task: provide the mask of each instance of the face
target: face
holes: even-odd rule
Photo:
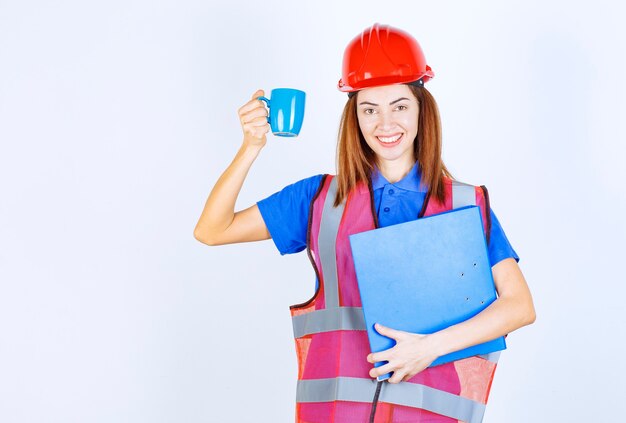
[[[418,130],[419,106],[418,101],[408,86],[404,84],[396,84],[365,89],[358,92],[356,102],[358,120],[361,131],[367,143],[375,153],[379,165],[389,165],[409,167],[414,163],[413,146]]]

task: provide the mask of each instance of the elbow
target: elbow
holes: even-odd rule
[[[536,313],[534,307],[531,303],[526,309],[524,313],[522,315],[520,321],[521,319],[521,326],[526,326],[532,324],[536,321]]]
[[[204,244],[210,246],[214,246],[219,244],[217,242],[206,233],[203,233],[197,226],[194,230],[193,235],[196,240]]]
[[[507,332],[508,333],[523,327],[533,324],[536,320],[536,314],[532,300],[530,301],[518,301],[507,304],[509,320],[511,326]]]

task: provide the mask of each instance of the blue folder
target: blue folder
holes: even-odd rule
[[[374,329],[375,322],[394,329],[415,333],[429,334],[469,319],[484,309],[497,298],[484,235],[480,210],[477,206],[468,206],[454,210],[404,223],[351,235],[350,240],[368,336],[372,353],[387,350],[395,345],[395,341],[380,334]],[[506,349],[504,338],[500,338],[439,357],[430,366],[440,365],[455,360]],[[391,373],[377,378],[381,380],[389,379]],[[387,362],[378,362],[375,367],[381,366]]]

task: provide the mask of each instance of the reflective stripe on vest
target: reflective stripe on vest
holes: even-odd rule
[[[336,257],[336,240],[339,227],[344,208],[343,204],[336,208],[333,205],[337,190],[337,178],[333,178],[330,185],[325,201],[321,221],[321,228],[318,240],[319,244],[319,254],[322,265],[322,272],[324,276],[325,302],[326,308],[334,308],[339,306],[338,289],[338,279]]]
[[[292,320],[295,339],[305,336],[318,333],[329,332],[340,330],[366,330],[362,308],[360,307],[338,307],[331,309],[322,309],[299,315],[293,316]],[[477,356],[497,364],[500,351]]]
[[[390,384],[384,383],[380,394],[379,401],[423,409],[469,423],[481,423],[485,410],[485,405],[447,392],[422,385],[409,383]],[[298,380],[296,398],[297,402],[319,402],[336,401],[371,402],[376,386],[376,381],[361,378],[340,377],[326,379]]]
[[[455,209],[466,206],[476,205],[475,189],[474,186],[463,183],[456,181],[452,181],[452,208]]]
[[[363,312],[361,307],[337,307],[330,309],[322,309],[310,312],[305,314],[293,316],[292,320],[294,333],[294,337],[297,338],[311,334],[327,332],[339,330],[366,330],[364,319]]]
[[[313,310],[292,316],[294,336],[297,339],[325,332],[344,331],[361,331],[366,336],[362,307],[341,307],[339,299],[339,282],[337,262],[337,239],[346,203],[345,201],[337,207],[333,206],[337,190],[337,178],[333,177],[328,186],[321,212],[319,233],[317,233],[320,281],[324,289],[325,308]],[[483,403],[458,395],[418,383],[410,382],[402,382],[397,384],[384,383],[379,398],[381,402],[417,408],[470,423],[480,423],[486,407]],[[315,403],[341,401],[371,403],[376,387],[376,380],[366,378],[337,376],[332,378],[298,380],[296,400],[299,403]],[[476,190],[474,186],[455,181],[451,181],[452,209],[476,204]],[[499,352],[478,356],[495,364],[498,360]]]

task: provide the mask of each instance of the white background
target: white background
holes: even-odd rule
[[[259,88],[296,87],[307,91],[307,109],[301,136],[296,139],[269,138],[268,144],[254,165],[239,197],[238,209],[246,207],[286,185],[316,173],[333,173],[337,126],[346,95],[336,90],[344,47],[366,27],[378,22],[405,29],[418,39],[436,76],[427,86],[439,103],[443,122],[445,162],[457,179],[489,187],[493,206],[516,252],[535,299],[537,322],[510,335],[494,381],[485,423],[622,421],[625,368],[623,358],[625,277],[624,256],[626,197],[624,186],[624,131],[626,87],[624,11],[609,1],[458,1],[242,2],[180,1],[0,1],[0,422],[293,422],[296,364],[288,306],[311,297],[315,278],[305,254],[281,257],[271,242],[207,248],[191,235],[210,189],[235,154],[242,137],[236,111]]]

